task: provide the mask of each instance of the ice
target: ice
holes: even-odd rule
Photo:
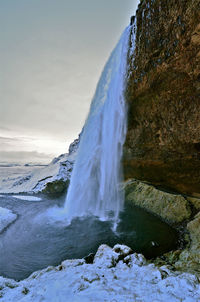
[[[16,195],[13,195],[12,197],[23,200],[28,201],[41,201],[42,199],[42,198],[31,196]]]

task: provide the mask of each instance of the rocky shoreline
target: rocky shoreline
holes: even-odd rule
[[[154,186],[147,183],[136,180],[128,180],[125,186],[126,202],[130,202],[158,216],[165,221],[178,230],[181,235],[182,244],[178,250],[172,251],[160,257],[159,257],[152,261],[157,264],[170,264],[176,269],[183,271],[199,274],[200,272],[200,216],[199,207],[200,199],[184,195],[166,192],[167,191],[160,190]]]
[[[19,282],[13,280],[0,277],[0,297],[2,302],[21,301],[32,301],[36,302],[43,301],[53,302],[74,301],[134,301],[149,302],[149,298],[154,301],[160,301],[185,302],[189,301],[198,302],[200,299],[200,286],[199,279],[192,274],[173,271],[166,265],[158,267],[148,262],[142,255],[134,253],[127,246],[121,245],[115,245],[113,249],[105,245],[101,245],[98,250],[95,256],[92,264],[88,264],[84,259],[66,260],[56,267],[51,266],[41,271],[35,272],[28,278]]]

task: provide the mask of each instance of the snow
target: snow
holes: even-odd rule
[[[22,193],[36,193],[40,192],[45,189],[47,183],[56,181],[57,180],[61,180],[66,181],[70,179],[73,167],[76,157],[78,147],[80,138],[80,134],[78,139],[77,139],[70,145],[69,149],[69,153],[63,154],[56,158],[52,160],[50,164],[44,167],[37,167],[39,168],[31,167],[15,167],[16,171],[13,174],[13,167],[5,167],[1,169],[4,169],[3,175],[0,176],[0,193],[9,193],[13,194]],[[9,173],[10,168],[12,173]]]
[[[16,220],[17,216],[17,215],[12,212],[11,210],[4,208],[0,207],[0,233],[3,232],[6,227],[10,224]]]
[[[191,274],[187,273],[174,272],[165,266],[159,268],[152,264],[148,264],[145,258],[139,254],[133,254],[130,248],[122,245],[116,245],[113,249],[105,245],[99,247],[95,256],[93,264],[87,264],[83,259],[67,260],[57,267],[49,267],[41,271],[35,272],[28,278],[22,281],[18,282],[0,277],[0,296],[2,302],[20,301],[27,302],[37,302],[41,301],[52,302],[85,302],[91,301],[96,302],[100,301],[131,302],[135,301],[146,302],[152,301],[155,302],[163,302],[167,301],[174,302],[196,302],[200,301],[200,286],[198,278]]]
[[[65,181],[70,178],[73,165],[75,159],[75,155],[74,153],[70,155],[66,154],[61,155],[60,157],[53,160],[48,166],[41,168],[41,167],[35,170],[30,174],[23,177],[19,176],[10,178],[11,177],[1,179],[0,184],[0,193],[37,193],[42,191],[45,187],[48,182],[52,182],[56,180],[61,180]]]
[[[12,197],[23,200],[28,201],[41,201],[42,199],[37,197],[31,196],[16,195],[13,195]]]

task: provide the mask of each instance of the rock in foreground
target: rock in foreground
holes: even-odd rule
[[[199,280],[194,275],[186,273],[172,272],[165,266],[159,268],[152,264],[147,264],[145,258],[141,255],[131,253],[131,249],[122,245],[116,245],[113,249],[105,245],[101,245],[97,251],[93,264],[86,264],[83,259],[77,260],[67,260],[57,267],[52,267],[33,273],[28,279],[18,282],[0,277],[0,296],[2,302],[21,301],[26,302],[37,302],[42,301],[55,302],[96,301],[94,302],[103,301],[125,301],[129,302],[138,301],[144,302],[155,301],[167,301],[174,302],[185,301],[198,302],[200,299],[200,287]]]
[[[161,258],[166,260],[163,262],[173,265],[175,269],[183,271],[199,273],[200,271],[200,206],[200,199],[184,195],[166,192],[157,188],[152,185],[132,179],[125,183],[125,190],[126,202],[129,202],[159,216],[162,219],[166,220],[171,224],[183,230],[182,239],[184,242],[184,249],[180,250],[172,251],[166,254],[165,258]]]

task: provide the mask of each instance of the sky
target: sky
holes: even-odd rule
[[[138,0],[19,0],[1,0],[0,5],[0,132],[0,161],[14,161],[21,157],[28,161],[48,161],[55,156],[67,152],[69,144],[78,136],[84,124],[95,89],[97,83],[104,66],[112,50],[117,43],[123,30],[129,23],[131,15],[135,14]]]

